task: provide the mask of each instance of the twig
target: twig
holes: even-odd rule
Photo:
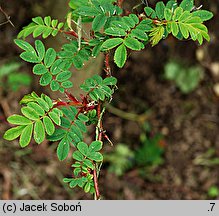
[[[102,116],[105,109],[101,112],[101,103],[99,102],[97,107],[97,111],[98,123],[96,127],[96,140],[101,141],[102,141],[102,129],[103,131],[102,124]],[[95,198],[98,200],[100,197],[100,195],[98,183],[97,169],[97,165],[95,162],[95,167],[93,173],[94,180],[95,194]]]
[[[13,23],[11,22],[10,17],[2,8],[0,5],[0,10],[4,15],[6,18],[8,20],[0,24],[0,26],[5,24],[9,23],[14,27],[15,27]]]
[[[123,111],[109,104],[107,104],[106,107],[109,112],[124,119],[132,121],[135,121],[139,123],[143,123],[147,120],[148,120],[150,114],[149,112],[145,113],[138,115],[140,114],[131,113]]]

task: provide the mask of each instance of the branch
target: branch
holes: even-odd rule
[[[97,111],[98,123],[96,127],[96,140],[101,141],[102,141],[102,129],[103,131],[102,124],[102,116],[103,112],[101,112],[101,103],[99,102],[97,107]],[[100,197],[100,195],[98,183],[97,168],[95,163],[95,167],[93,171],[94,181],[95,193],[97,201]]]
[[[107,104],[106,107],[109,112],[117,116],[127,120],[139,122],[137,123],[144,123],[147,119],[148,121],[149,116],[151,115],[150,111],[142,114],[138,114],[126,112],[113,106],[109,104]]]
[[[10,17],[2,8],[0,5],[0,10],[4,15],[7,20],[7,21],[4,22],[0,24],[0,26],[5,24],[9,23],[14,27],[15,27],[13,23],[11,22]]]

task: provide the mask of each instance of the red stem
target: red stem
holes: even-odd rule
[[[96,166],[93,171],[94,183],[95,190],[97,201],[100,197],[100,195],[97,176]],[[102,141],[102,131],[101,133],[102,127],[102,120],[100,120],[100,124],[99,129],[100,130],[98,134],[98,141]],[[101,104],[99,101],[97,108],[97,114],[99,120],[101,117]]]
[[[105,69],[104,69],[106,73],[106,76],[109,77],[111,76],[110,61],[110,57],[109,53],[106,53],[105,56]]]
[[[95,190],[97,201],[100,197],[100,193],[99,190],[97,177],[96,168],[93,170],[94,184]]]
[[[117,4],[121,9],[122,7],[122,5],[124,0],[118,0],[117,3]]]

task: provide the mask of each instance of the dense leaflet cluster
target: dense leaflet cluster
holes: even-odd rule
[[[168,1],[166,5],[161,1],[156,4],[155,9],[147,6],[141,14],[130,13],[121,9],[121,1],[107,0],[71,0],[69,4],[70,10],[65,23],[61,22],[48,16],[44,18],[39,17],[33,18],[32,22],[20,32],[15,42],[23,51],[20,56],[23,60],[34,64],[33,73],[40,77],[39,85],[44,86],[49,86],[52,91],[59,91],[67,96],[65,102],[59,99],[53,100],[44,94],[39,96],[34,92],[25,96],[21,101],[21,115],[16,114],[8,117],[8,123],[16,125],[4,133],[4,139],[11,140],[20,137],[19,142],[21,147],[26,147],[31,141],[32,135],[36,143],[41,144],[45,139],[58,142],[57,153],[59,160],[67,159],[71,146],[74,150],[72,156],[74,160],[72,177],[63,179],[72,187],[78,186],[91,193],[95,194],[96,198],[100,198],[97,179],[104,156],[100,152],[103,145],[103,138],[107,136],[103,128],[102,120],[105,109],[104,103],[111,101],[113,93],[117,88],[117,79],[111,75],[109,63],[109,54],[113,50],[114,61],[119,68],[123,67],[127,59],[128,52],[135,50],[143,50],[147,44],[155,45],[170,34],[179,39],[191,39],[202,44],[204,39],[210,40],[207,29],[203,22],[212,18],[212,13],[205,10],[195,10],[194,0],[184,0],[179,4],[173,0]],[[105,67],[106,75],[103,79],[99,74],[85,80],[80,87],[83,92],[80,101],[68,91],[73,86],[72,79],[73,73],[70,68],[81,69],[86,61],[99,55],[102,51],[106,55]],[[46,49],[41,39],[36,40],[34,47],[24,39],[31,34],[35,38],[41,36],[45,38],[59,34],[68,35],[69,42],[63,45],[61,51],[56,51],[52,48]],[[90,144],[84,143],[84,135],[87,131],[87,126],[93,124],[96,128],[96,135],[94,141]],[[90,33],[83,32],[83,23],[91,23],[92,28]],[[77,32],[73,30],[72,23],[77,27]]]

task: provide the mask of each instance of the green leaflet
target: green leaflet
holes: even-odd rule
[[[177,24],[178,23],[172,22],[171,25],[171,29],[173,36],[177,37],[175,36],[177,36],[179,32],[179,28]]]
[[[20,136],[22,132],[25,127],[26,126],[21,125],[23,126],[12,127],[14,128],[9,129],[4,133],[3,138],[10,141],[15,139],[19,137]]]
[[[37,100],[36,100],[39,105],[47,112],[49,111],[50,107],[48,103],[41,97],[42,98],[37,98]]]
[[[73,83],[70,81],[68,80],[63,82],[62,81],[61,86],[65,89],[73,87]]]
[[[101,31],[99,30],[103,27],[107,20],[107,16],[106,18],[105,14],[100,14],[98,15],[94,18],[94,19],[92,23],[92,29],[95,31]]]
[[[73,158],[77,160],[78,161],[83,161],[84,159],[84,157],[81,152],[77,151],[76,150],[73,154]]]
[[[90,152],[90,155],[89,153],[88,158],[97,162],[101,162],[103,159],[103,155],[101,153],[97,152]]]
[[[82,122],[86,122],[89,121],[89,118],[85,115],[81,113],[78,115],[78,119],[82,121]]]
[[[181,8],[183,8],[183,10],[187,11],[191,11],[194,6],[194,0],[183,0],[180,5]]]
[[[171,10],[167,8],[165,8],[164,12],[164,16],[165,20],[169,21],[172,20],[173,14],[172,10]]]
[[[21,147],[26,147],[28,144],[29,146],[29,144],[31,140],[33,129],[33,124],[29,124],[31,125],[28,125],[23,129],[21,134],[20,137],[19,143]]]
[[[126,61],[127,57],[127,52],[126,48],[124,44],[122,44],[116,49],[114,57],[114,61],[118,67],[122,68],[124,65]]]
[[[135,29],[133,29],[130,35],[132,37],[134,37],[139,40],[146,41],[148,40],[148,36],[146,32],[144,31],[146,30],[142,30],[137,28]]]
[[[48,73],[48,69],[44,66],[46,65],[40,64],[36,64],[33,68],[33,73],[37,75],[42,75],[46,73]]]
[[[46,86],[50,84],[52,80],[52,76],[48,71],[47,73],[43,74],[40,79],[40,85],[42,86]]]
[[[40,60],[35,51],[33,52],[28,52],[26,51],[22,53],[21,52],[20,56],[23,60],[31,63],[40,63]]]
[[[51,66],[54,62],[56,58],[56,52],[53,48],[49,48],[46,52],[44,60],[44,63],[47,68],[51,67]]]
[[[49,114],[49,116],[53,121],[56,125],[60,125],[61,124],[61,120],[59,115],[54,111],[50,111],[52,112],[49,112],[48,116]]]
[[[68,140],[66,139],[62,139],[61,142],[59,142],[57,149],[57,155],[59,160],[62,161],[67,158],[68,154],[70,150],[70,144]]]
[[[48,140],[52,141],[56,141],[61,140],[66,134],[68,132],[62,129],[56,129],[54,133],[50,136],[47,137]]]
[[[35,44],[36,50],[40,60],[41,62],[44,58],[45,54],[45,47],[43,43],[41,42],[43,41],[37,40],[36,39]]]
[[[111,27],[105,30],[105,34],[115,36],[122,37],[120,36],[125,36],[126,35],[126,31],[120,28],[115,27]]]
[[[157,3],[155,8],[156,14],[159,20],[160,18],[160,20],[164,19],[164,14],[165,6],[163,2],[161,1]]]
[[[27,104],[27,106],[35,110],[36,113],[40,116],[46,115],[45,114],[45,112],[43,108],[35,102],[31,102]]]
[[[116,85],[117,81],[118,80],[114,77],[108,77],[103,80],[103,84],[108,85]]]
[[[36,122],[34,126],[34,140],[37,141],[35,142],[39,144],[43,142],[45,138],[45,131],[44,126],[41,120],[40,120],[36,121]]]
[[[202,21],[207,21],[211,19],[212,19],[213,15],[213,13],[206,10],[196,10],[198,11],[194,11],[192,14],[195,16],[196,16],[200,17]]]
[[[145,47],[144,46],[144,45],[136,39],[135,38],[127,37],[124,41],[124,45],[132,50],[140,50]]]
[[[59,82],[63,82],[67,80],[72,76],[72,72],[68,71],[64,71],[60,73],[56,76],[56,80]]]
[[[102,49],[103,51],[112,49],[119,45],[123,42],[123,39],[121,38],[111,38],[113,39],[109,39],[105,41],[102,45]]]
[[[149,17],[150,17],[154,19],[156,18],[156,12],[150,7],[146,7],[144,8],[145,14]]]
[[[83,164],[91,169],[94,169],[94,165],[93,164],[89,159],[85,159],[83,162]]]
[[[21,110],[22,114],[26,117],[31,120],[38,120],[39,119],[39,115],[37,113],[33,108],[29,107],[22,107]]]
[[[87,156],[89,151],[88,145],[86,143],[82,142],[80,142],[79,144],[78,142],[77,149],[85,156]]]
[[[100,141],[94,141],[90,144],[89,149],[91,152],[96,151],[94,152],[99,151],[103,148],[102,147],[103,143]]]
[[[27,118],[23,116],[14,114],[14,115],[9,116],[7,119],[8,122],[12,124],[19,125],[23,125],[32,124],[32,121]]]
[[[33,47],[27,42],[22,40],[16,39],[14,41],[16,45],[20,47],[22,49],[29,52],[34,52],[35,51]]]
[[[43,123],[45,127],[46,132],[48,135],[52,135],[54,133],[55,129],[55,127],[51,119],[47,116],[46,115],[43,119]]]
[[[55,80],[52,80],[50,84],[50,87],[52,91],[58,91],[60,87],[59,83]]]

